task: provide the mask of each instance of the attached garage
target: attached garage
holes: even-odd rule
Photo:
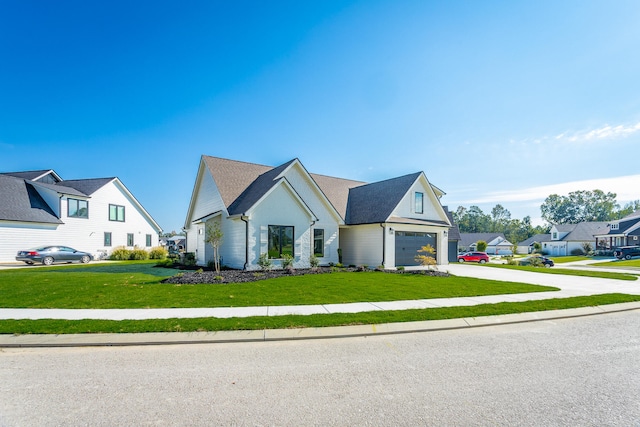
[[[428,244],[432,246],[436,251],[437,247],[437,237],[435,233],[416,232],[396,231],[395,236],[395,262],[396,266],[414,266],[420,264],[414,258],[421,253],[417,252],[424,246]]]

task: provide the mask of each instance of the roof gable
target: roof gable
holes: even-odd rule
[[[273,167],[243,162],[202,155],[202,160],[212,176],[224,203],[225,207],[230,207],[239,196],[261,175],[273,169]]]
[[[345,221],[348,224],[364,224],[382,222],[386,221],[420,175],[420,172],[360,186],[349,189],[349,194],[347,210]]]
[[[0,200],[4,201],[0,205],[0,220],[13,221],[61,224],[62,222],[55,214],[48,204],[44,200],[30,182],[23,179],[5,175],[0,175]]]

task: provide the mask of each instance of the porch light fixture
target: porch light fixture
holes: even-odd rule
[[[394,229],[393,228],[389,228],[389,234],[394,234]]]

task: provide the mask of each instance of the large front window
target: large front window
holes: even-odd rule
[[[111,221],[115,221],[124,222],[125,220],[125,208],[124,206],[109,204],[109,220]]]
[[[269,258],[282,258],[285,254],[293,256],[294,234],[294,226],[287,226],[269,225],[268,230],[268,250]]]
[[[83,218],[88,218],[88,200],[83,200],[68,198],[68,217]]]

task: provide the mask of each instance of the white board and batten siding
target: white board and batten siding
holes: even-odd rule
[[[341,220],[332,207],[325,198],[321,191],[310,182],[307,175],[296,162],[296,166],[288,169],[285,177],[315,215],[317,219],[312,229],[319,229],[324,231],[324,257],[319,257],[320,265],[327,265],[330,263],[338,264],[339,232],[339,223]],[[310,246],[311,251],[313,248],[313,231],[311,231],[309,238],[311,239]]]
[[[199,173],[193,195],[194,198],[192,211],[188,220],[188,224],[185,224],[185,229],[187,236],[187,246],[186,251],[195,253],[198,265],[204,265],[207,263],[206,256],[204,252],[204,233],[204,225],[200,225],[192,222],[205,217],[219,211],[226,211],[221,195],[209,171],[201,164]]]
[[[254,207],[250,214],[249,221],[249,269],[258,268],[257,262],[261,253],[266,253],[268,246],[268,225],[294,226],[294,268],[308,268],[311,248],[310,230],[313,219],[309,213],[293,196],[290,190],[284,185],[278,185],[267,197]],[[280,261],[274,259],[274,267],[278,267]]]
[[[97,258],[104,254],[109,254],[116,246],[138,247],[148,249],[159,245],[159,239],[158,230],[147,219],[138,208],[136,203],[127,196],[115,183],[111,182],[96,191],[88,200],[88,218],[71,218],[67,216],[68,210],[68,196],[63,196],[59,201],[60,218],[63,223],[58,225],[8,222],[0,222],[0,261],[9,262],[15,261],[15,256],[18,251],[46,245],[59,245],[72,247],[79,250],[91,253]],[[109,220],[109,204],[124,206],[125,210],[125,222]],[[105,231],[111,233],[111,246],[104,246]],[[133,246],[127,246],[127,234],[133,234]],[[151,235],[151,246],[146,245],[147,235]]]
[[[344,265],[354,265],[359,266],[366,265],[373,268],[379,266],[383,260],[383,234],[386,230],[378,224],[373,224],[369,225],[360,225],[353,227],[340,228],[340,242]]]

